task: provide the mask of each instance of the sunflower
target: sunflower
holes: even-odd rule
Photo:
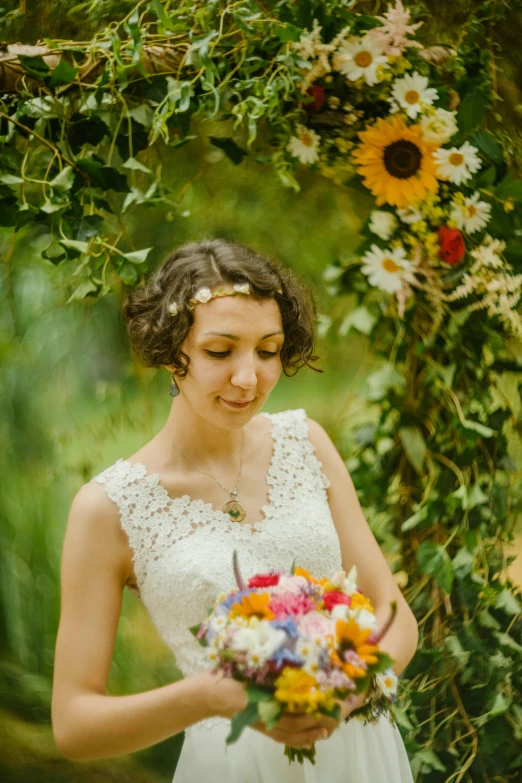
[[[276,700],[285,704],[285,709],[290,712],[314,712],[321,706],[331,709],[333,707],[332,698],[333,692],[323,692],[318,686],[317,680],[303,670],[290,667],[286,667],[275,682],[275,696]]]
[[[379,119],[375,125],[359,133],[362,143],[353,153],[353,158],[366,185],[376,198],[377,205],[389,204],[401,208],[407,207],[414,201],[423,199],[427,192],[437,192],[436,167],[433,154],[438,144],[424,140],[420,125],[407,126],[401,116],[393,116],[389,120]]]
[[[354,651],[361,660],[368,664],[374,664],[378,660],[375,654],[378,650],[378,646],[368,643],[368,639],[372,632],[369,628],[365,629],[361,629],[356,621],[352,618],[347,621],[339,620],[336,623],[336,634],[339,642],[342,649],[350,649]]]

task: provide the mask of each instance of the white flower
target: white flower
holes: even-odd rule
[[[364,76],[367,85],[372,86],[378,83],[377,70],[379,66],[388,68],[388,59],[378,42],[367,35],[363,38],[353,38],[343,42],[334,56],[333,61],[333,67],[353,82]]]
[[[273,628],[268,620],[262,620],[255,628],[240,628],[234,637],[230,644],[230,649],[240,652],[247,652],[247,662],[251,665],[262,665],[275,651],[280,646],[286,641],[286,634],[284,630]]]
[[[489,220],[491,211],[491,205],[484,201],[479,201],[480,195],[476,190],[471,197],[465,198],[464,204],[453,203],[450,217],[456,224],[459,229],[464,230],[469,234],[481,229],[486,225]]]
[[[415,278],[412,273],[412,264],[406,257],[405,249],[401,246],[393,250],[383,250],[373,244],[370,250],[365,253],[362,259],[363,263],[362,270],[368,277],[370,284],[389,293],[394,293],[402,287],[404,281],[415,282]]]
[[[390,697],[395,695],[397,691],[398,678],[391,668],[386,671],[376,675],[376,685],[381,691],[385,695]]]
[[[411,206],[406,208],[398,208],[397,213],[401,221],[409,225],[411,225],[422,220],[423,219],[422,215],[419,211],[414,209]]]
[[[209,287],[203,287],[198,290],[193,298],[201,303],[207,303],[212,297],[212,293]]]
[[[441,148],[435,151],[434,156],[437,166],[438,177],[448,180],[456,185],[460,185],[481,168],[481,162],[477,152],[477,148],[473,146],[467,141],[459,148],[453,147],[449,149]]]
[[[318,157],[318,152],[320,137],[315,131],[302,125],[296,125],[297,136],[291,137],[288,143],[287,148],[291,154],[299,159],[302,164],[311,164],[317,161]]]
[[[369,226],[370,231],[382,239],[387,240],[392,236],[397,226],[397,219],[391,212],[382,210],[375,210],[371,212]]]
[[[333,621],[342,620],[346,622],[348,621],[350,613],[350,609],[348,605],[344,604],[337,604],[332,607],[330,615]]]
[[[356,591],[357,585],[356,583],[357,579],[357,569],[355,564],[351,569],[342,586],[342,591],[346,594],[350,596]]]
[[[452,136],[457,132],[458,128],[456,120],[456,113],[441,108],[437,108],[430,114],[422,117],[420,121],[423,137],[426,141],[441,144],[447,143]]]
[[[431,105],[438,97],[437,89],[428,87],[428,78],[416,72],[408,74],[401,79],[397,79],[394,84],[392,90],[392,97],[390,100],[392,104],[392,111],[397,111],[399,107],[404,109],[409,118],[415,119],[425,106]]]
[[[178,311],[178,306],[176,302],[172,302],[168,307],[168,312],[173,316],[177,315]]]
[[[373,630],[376,626],[376,619],[374,614],[366,609],[359,609],[355,615],[355,619],[359,625],[361,629],[369,629]]]
[[[247,281],[247,283],[239,284],[234,284],[233,288],[236,291],[243,294],[250,294],[251,290],[250,285]]]
[[[297,639],[295,650],[296,654],[299,655],[303,662],[303,667],[308,673],[312,674],[319,669],[319,661],[322,650],[322,646],[305,637]]]

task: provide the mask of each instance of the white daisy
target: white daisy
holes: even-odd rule
[[[422,117],[420,123],[424,139],[429,142],[434,142],[438,144],[446,144],[458,129],[455,112],[444,110],[446,109],[438,108],[431,113]]]
[[[378,83],[377,69],[380,65],[383,69],[388,67],[388,59],[381,47],[374,39],[367,35],[363,38],[352,38],[342,43],[333,58],[333,68],[346,76],[351,81],[355,81],[363,76],[366,84],[372,86]]]
[[[297,136],[292,136],[288,143],[287,148],[291,154],[299,159],[302,164],[312,164],[318,160],[318,152],[320,137],[314,130],[310,129],[303,125],[296,125]]]
[[[423,218],[422,214],[417,210],[410,206],[406,208],[398,208],[397,213],[401,221],[409,225],[411,225],[422,220]]]
[[[398,679],[392,669],[390,669],[375,676],[376,685],[384,695],[391,697],[395,696],[397,692]]]
[[[453,203],[450,217],[456,224],[459,229],[464,230],[469,234],[479,230],[485,226],[489,220],[491,211],[491,205],[484,201],[479,201],[480,195],[476,190],[471,197],[465,198],[464,204]]]
[[[394,232],[397,226],[397,219],[391,212],[382,210],[375,210],[371,212],[369,226],[370,231],[383,240],[388,240]]]
[[[438,97],[437,89],[428,87],[428,78],[416,72],[408,74],[401,79],[397,79],[394,84],[392,90],[392,97],[390,101],[392,105],[392,111],[396,111],[400,108],[404,109],[410,119],[415,119],[419,113],[421,113],[425,106],[431,105]]]
[[[465,141],[460,148],[454,147],[449,149],[441,148],[435,151],[434,156],[437,166],[437,171],[439,178],[445,179],[457,185],[460,185],[481,168],[481,162],[479,157],[477,148]]]
[[[395,293],[401,288],[404,281],[415,282],[415,278],[412,273],[412,264],[406,257],[406,253],[402,245],[393,250],[383,250],[372,244],[370,250],[365,253],[362,259],[363,263],[362,270],[369,280],[370,284],[389,293]]]

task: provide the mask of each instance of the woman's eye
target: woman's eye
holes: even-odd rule
[[[209,350],[205,350],[207,354],[215,358],[224,358],[230,354],[230,351],[222,352],[214,352]],[[260,351],[260,355],[264,358],[270,358],[276,356],[278,352]]]

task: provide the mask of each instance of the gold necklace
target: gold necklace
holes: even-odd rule
[[[190,466],[199,472],[209,476],[215,480],[222,488],[226,492],[231,495],[233,499],[226,502],[222,509],[229,517],[233,521],[241,522],[246,516],[247,512],[245,506],[237,498],[240,478],[242,470],[244,447],[244,432],[243,430],[241,458],[239,474],[235,485],[233,489],[229,491],[211,474],[201,470],[192,464],[178,448],[169,440],[174,449],[181,455]]]

